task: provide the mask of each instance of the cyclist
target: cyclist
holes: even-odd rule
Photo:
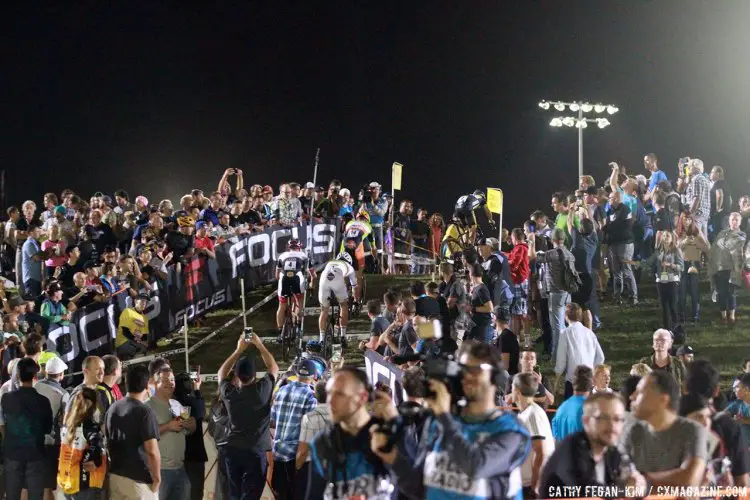
[[[287,251],[279,255],[275,276],[278,281],[278,287],[277,292],[279,303],[276,315],[276,319],[279,340],[281,340],[281,331],[286,313],[287,299],[291,296],[297,306],[297,316],[298,324],[301,324],[302,312],[302,307],[301,297],[306,284],[305,275],[309,276],[311,283],[315,280],[315,269],[309,266],[308,256],[302,250],[302,245],[298,239],[291,239],[287,244]]]
[[[494,227],[495,225],[492,215],[487,204],[487,199],[485,193],[481,190],[475,190],[472,194],[464,195],[457,200],[455,205],[453,217],[463,228],[468,228],[469,234],[468,240],[469,244],[473,245],[476,239],[477,222],[475,212],[478,208],[483,207],[485,213],[491,225]]]
[[[365,267],[365,260],[366,252],[369,251],[374,260],[376,257],[376,248],[374,234],[370,222],[370,216],[368,211],[364,208],[360,208],[355,219],[347,223],[343,233],[344,235],[341,246],[340,252],[345,252],[351,256],[352,260],[351,262],[357,276],[357,283],[355,291],[355,301],[361,300],[362,291],[363,275]]]
[[[321,308],[319,319],[320,342],[324,341],[329,312],[329,308],[333,305],[329,299],[332,292],[340,306],[340,333],[343,345],[345,343],[349,312],[348,307],[349,293],[346,282],[347,278],[352,288],[356,288],[356,272],[352,265],[353,260],[350,254],[342,251],[335,259],[328,262],[322,272],[318,292],[318,297]]]

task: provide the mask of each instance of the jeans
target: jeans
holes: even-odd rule
[[[627,285],[632,292],[633,299],[637,301],[637,287],[631,264],[634,248],[634,243],[614,243],[610,245],[610,270],[613,277],[613,284],[614,286],[613,295],[616,301],[620,299],[627,282]]]
[[[33,279],[29,279],[24,282],[24,298],[34,300],[41,295],[41,282]]]
[[[30,461],[18,461],[5,458],[4,463],[4,469],[6,496],[6,500],[20,500],[22,488],[26,487],[28,493],[27,500],[42,500],[44,495],[44,476],[46,468],[44,460]]]
[[[190,496],[190,483],[186,472],[184,468],[178,469],[161,469],[161,483],[159,489],[159,500],[188,500]]]
[[[548,354],[552,354],[552,332],[550,323],[549,304],[548,298],[541,298],[538,304],[538,316],[537,318],[541,326],[542,334],[541,339],[544,346],[544,352]]]
[[[286,461],[274,460],[274,465],[272,479],[272,487],[276,500],[292,500],[295,496],[295,475],[296,471],[295,464],[295,460]]]
[[[266,453],[250,450],[226,446],[224,457],[229,485],[230,500],[257,500],[261,498],[265,487],[265,479],[267,467]]]
[[[429,258],[429,253],[419,248],[413,247],[412,252],[411,274],[416,275],[423,275],[427,273],[428,265],[421,263],[417,263],[416,260],[422,261],[425,259]]]
[[[570,293],[563,291],[551,292],[549,294],[548,304],[549,310],[549,318],[552,336],[552,360],[556,359],[556,351],[561,330],[565,328],[565,312],[566,306],[570,301]]]
[[[494,332],[492,325],[488,323],[489,324],[483,325],[475,325],[471,330],[464,338],[464,340],[475,340],[483,343],[488,344],[492,343]]]
[[[691,266],[695,267],[696,269],[700,269],[700,263],[696,261],[685,261],[684,268],[680,280],[678,302],[678,312],[680,321],[684,322],[686,319],[686,310],[685,303],[688,293],[691,297],[692,315],[692,321],[698,321],[700,308],[700,298],[699,293],[700,273],[687,273]]]
[[[729,282],[731,274],[729,270],[722,270],[714,274],[714,282],[716,287],[718,298],[718,303],[720,311],[734,311],[736,308],[736,289],[737,287]]]
[[[657,286],[659,290],[659,295],[662,311],[662,327],[672,332],[673,327],[677,322],[677,301],[679,282],[671,282],[663,283],[659,282]]]

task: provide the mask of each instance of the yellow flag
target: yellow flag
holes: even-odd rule
[[[402,172],[403,165],[395,161],[392,166],[392,188],[395,190],[401,190]]]
[[[489,209],[492,213],[498,214],[502,214],[503,208],[503,190],[496,188],[487,188],[487,205]]]

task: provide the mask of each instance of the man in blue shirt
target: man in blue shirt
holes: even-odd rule
[[[552,421],[552,432],[556,441],[562,441],[566,436],[583,430],[583,421],[582,421],[584,401],[589,395],[593,387],[593,372],[592,368],[584,365],[579,365],[575,370],[573,377],[573,395],[560,405]]]
[[[22,280],[24,288],[24,296],[29,299],[34,300],[41,294],[42,272],[41,261],[44,260],[40,255],[41,248],[38,240],[40,236],[40,229],[37,223],[32,221],[28,226],[28,236],[22,247]]]
[[[383,451],[388,438],[382,433],[374,432],[371,443],[372,451],[386,463],[391,465],[397,477],[400,492],[413,498],[447,499],[451,498],[492,499],[523,498],[521,467],[530,451],[531,435],[513,413],[505,413],[495,407],[496,394],[507,381],[503,374],[501,353],[496,347],[481,343],[472,343],[460,356],[462,371],[461,385],[468,404],[458,416],[451,413],[452,397],[447,386],[441,381],[430,379],[430,390],[435,393],[434,397],[426,397],[425,402],[435,416],[425,423],[425,429],[415,454],[410,453],[408,444],[404,438],[390,451]]]
[[[271,411],[271,422],[275,432],[273,443],[274,464],[272,482],[272,487],[276,498],[296,498],[293,489],[295,482],[295,461],[301,428],[301,422],[303,415],[313,410],[317,405],[313,389],[317,372],[316,364],[310,359],[303,359],[299,364],[296,371],[298,378],[294,381],[290,381],[280,389],[276,395]]]
[[[660,182],[668,180],[668,179],[665,173],[659,169],[657,155],[654,153],[648,153],[644,158],[644,166],[651,174],[648,185],[647,192],[644,197],[645,200],[651,200],[653,196],[654,191]]]

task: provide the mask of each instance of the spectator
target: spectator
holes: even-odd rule
[[[564,246],[564,232],[556,228],[552,235],[552,244],[554,248],[544,253],[538,253],[536,258],[538,263],[547,264],[547,271],[544,275],[544,281],[543,285],[549,297],[549,318],[552,335],[552,357],[556,358],[560,334],[564,327],[566,306],[570,301],[570,294],[566,288],[565,277],[566,269],[575,270],[575,257]]]
[[[685,377],[685,366],[678,358],[669,354],[674,340],[671,332],[664,329],[657,329],[653,335],[653,355],[643,358],[638,362],[648,365],[651,370],[658,371],[667,371],[675,378],[680,386]]]
[[[139,363],[128,369],[127,380],[128,393],[125,398],[114,403],[106,415],[106,438],[110,463],[109,478],[110,495],[112,499],[135,500],[144,499],[157,500],[161,481],[160,466],[161,459],[158,441],[160,437],[156,413],[144,403],[148,398],[148,369]]]
[[[148,388],[150,397],[155,394],[156,386],[159,376],[160,371],[161,373],[162,368],[170,366],[169,362],[164,358],[158,357],[149,362],[148,368],[149,374],[149,379]]]
[[[466,295],[466,290],[462,282],[455,273],[453,265],[447,262],[440,263],[440,272],[442,279],[440,286],[440,294],[446,299],[451,320],[451,328],[452,324],[458,316],[458,310],[456,306],[458,300]]]
[[[649,374],[652,370],[650,366],[646,363],[640,363],[640,362],[632,365],[630,370],[629,375],[634,376],[643,377]]]
[[[680,277],[684,264],[682,254],[677,245],[675,234],[672,232],[664,231],[656,247],[656,259],[655,274],[662,311],[662,327],[672,332],[673,326],[677,324],[677,309],[678,289],[680,281]]]
[[[155,394],[146,403],[153,411],[156,416],[159,427],[159,437],[160,469],[161,483],[158,491],[159,498],[179,500],[186,499],[189,495],[190,482],[185,471],[184,465],[186,442],[185,433],[190,434],[196,431],[196,420],[192,417],[185,417],[181,404],[170,398],[174,395],[175,383],[174,375],[170,367],[164,367],[158,374]]]
[[[66,413],[70,411],[70,406],[77,393],[86,387],[96,391],[98,385],[103,382],[104,372],[104,362],[99,356],[87,356],[82,363],[83,369],[83,383],[74,388],[65,410]],[[104,414],[100,405],[97,405],[97,409],[94,413],[94,419],[101,424],[104,420]]]
[[[395,320],[401,299],[401,293],[396,290],[390,290],[385,293],[383,297],[385,309],[383,312],[383,316],[390,324]]]
[[[594,378],[594,387],[592,390],[592,394],[603,393],[610,393],[614,391],[609,386],[611,379],[611,366],[604,364],[595,365],[593,374]]]
[[[391,230],[393,235],[393,250],[394,254],[399,254],[407,256],[411,255],[412,242],[411,223],[411,217],[413,210],[413,203],[407,199],[403,199],[399,208],[399,212],[395,215],[393,225]],[[396,274],[407,274],[410,268],[403,264],[395,265]],[[396,256],[397,260],[400,257]]]
[[[430,231],[427,219],[427,210],[420,208],[417,211],[417,218],[411,222],[412,246],[412,260],[411,273],[414,275],[422,275],[427,273],[428,264],[426,264],[431,257],[428,248],[429,231]]]
[[[18,390],[10,392],[2,396],[1,404],[4,417],[4,424],[2,428],[5,486],[6,498],[10,500],[20,500],[22,491],[25,485],[28,500],[42,500],[48,466],[46,461],[45,438],[53,429],[53,415],[49,400],[37,392],[33,386],[39,371],[39,365],[31,358],[22,358],[16,365],[20,383]]]
[[[368,186],[368,190],[362,193],[361,203],[370,215],[370,222],[378,251],[383,251],[383,230],[384,218],[388,210],[388,200],[381,196],[382,190],[382,186],[378,183],[373,181]]]
[[[59,357],[52,357],[45,365],[46,377],[36,383],[35,388],[37,392],[48,399],[53,417],[52,431],[45,436],[45,469],[44,480],[45,496],[52,499],[57,486],[58,460],[60,456],[61,438],[61,429],[64,412],[70,398],[70,394],[60,385],[67,366]]]
[[[746,442],[750,442],[750,374],[744,374],[739,379],[739,383],[735,389],[736,399],[726,407],[725,411],[735,419],[740,424]]]
[[[580,366],[575,369],[573,376],[573,396],[564,401],[562,405],[558,408],[552,421],[552,429],[554,437],[557,441],[561,441],[569,435],[582,430],[582,418],[584,401],[589,395],[593,387],[593,372],[591,368],[587,366]]]
[[[697,424],[677,415],[680,395],[680,386],[677,381],[671,374],[661,370],[655,370],[639,382],[632,405],[634,416],[639,419],[622,438],[622,449],[629,455],[638,471],[644,474],[649,483],[658,486],[697,486],[701,484],[707,460],[707,431]]]
[[[743,272],[744,258],[743,251],[747,239],[745,233],[740,230],[741,217],[739,213],[733,212],[729,217],[729,228],[720,232],[711,248],[709,260],[709,275],[712,279],[718,293],[718,301],[722,320],[730,327],[735,324],[736,296],[736,289],[743,284]]]
[[[644,158],[644,166],[650,173],[647,190],[644,196],[644,200],[651,200],[657,188],[658,184],[662,181],[667,181],[667,177],[665,173],[659,169],[658,158],[655,153],[648,153]]]
[[[529,373],[533,374],[538,384],[538,388],[534,400],[538,405],[545,409],[554,403],[554,394],[547,389],[552,387],[546,376],[541,374],[538,370],[537,363],[537,354],[532,348],[525,348],[521,353],[520,362],[520,373]],[[512,390],[510,390],[506,396],[506,403],[510,404],[514,403]]]
[[[148,319],[144,312],[149,299],[148,295],[140,294],[133,303],[133,307],[125,308],[120,315],[118,326],[118,330],[115,342],[116,351],[119,358],[124,360],[129,359],[147,350],[147,344],[143,337],[148,338],[149,332]]]
[[[708,223],[711,212],[711,203],[710,198],[711,184],[708,178],[703,175],[704,168],[702,160],[693,158],[689,163],[690,175],[689,184],[685,193],[685,197],[686,207],[695,220],[703,235],[708,235]]]
[[[93,500],[101,498],[107,471],[107,461],[104,446],[104,438],[101,425],[94,421],[93,415],[97,406],[97,394],[89,388],[85,388],[77,394],[65,419],[61,432],[61,447],[59,458],[55,456],[55,472],[57,482],[69,500]]]
[[[582,430],[566,437],[563,441],[558,443],[543,472],[539,492],[540,498],[549,498],[555,496],[576,497],[580,495],[578,488],[589,486],[612,486],[618,484],[621,479],[619,475],[624,458],[615,445],[622,431],[625,411],[622,403],[615,394],[602,393],[593,395],[585,401],[582,414]],[[633,470],[626,482],[628,486],[645,490],[646,484],[642,475]]]
[[[562,373],[566,374],[564,397],[568,398],[574,393],[574,377],[581,365],[592,368],[604,362],[604,355],[596,335],[582,324],[582,310],[578,304],[568,304],[566,308],[566,319],[570,325],[561,332],[556,358],[555,371],[557,378],[554,387],[559,388],[559,383]]]
[[[440,305],[437,300],[429,296],[426,292],[425,284],[420,281],[415,281],[410,286],[410,294],[415,303],[416,311],[416,315],[426,320],[439,319],[441,315]]]
[[[701,262],[702,254],[710,254],[710,245],[700,231],[693,218],[688,214],[684,213],[680,215],[677,227],[677,245],[683,256],[683,267],[680,277],[678,304],[679,321],[683,323],[686,319],[685,301],[687,294],[691,295],[692,321],[697,324],[699,318],[700,304],[700,292],[699,288]]]
[[[429,231],[430,236],[429,243],[429,247],[430,253],[433,258],[440,256],[440,252],[443,236],[445,229],[445,224],[441,214],[437,213],[433,213],[429,219]]]
[[[511,278],[510,286],[513,292],[513,300],[511,306],[511,314],[513,318],[513,331],[524,338],[530,333],[530,324],[528,316],[529,280],[530,274],[529,259],[534,253],[534,241],[526,242],[526,235],[520,228],[515,228],[511,233],[511,237],[513,244],[513,248],[509,255],[509,263]]]
[[[47,289],[47,297],[42,303],[40,311],[41,316],[47,319],[51,325],[69,325],[72,314],[63,305],[61,301],[63,297],[63,290],[58,282],[52,281]]]
[[[367,314],[371,322],[370,331],[370,337],[369,341],[361,341],[360,346],[362,350],[368,349],[381,351],[382,355],[382,349],[378,350],[378,342],[381,335],[389,326],[389,322],[381,313],[381,303],[377,299],[373,299],[367,302]]]
[[[489,290],[482,280],[484,271],[480,263],[478,262],[469,267],[469,273],[471,284],[471,291],[472,318],[474,326],[469,334],[468,339],[475,340],[488,344],[492,341],[493,334],[491,326],[491,314],[493,311],[493,306]]]
[[[689,363],[693,362],[694,358],[694,351],[692,347],[688,345],[683,345],[678,348],[676,352],[676,356],[683,362],[683,364],[687,367]]]
[[[734,484],[738,486],[747,486],[750,469],[750,452],[748,448],[749,443],[742,432],[740,425],[726,412],[717,412],[715,400],[721,395],[719,383],[720,373],[708,360],[698,359],[688,365],[684,387],[686,393],[701,396],[709,400],[712,406],[712,413],[711,430],[717,434],[726,448],[726,455],[731,459],[731,472]]]
[[[64,265],[66,260],[65,253],[66,243],[60,239],[60,227],[54,224],[49,231],[49,238],[41,243],[41,250],[45,252],[49,257],[45,262],[46,273],[46,277],[50,278],[55,275],[56,270]]]
[[[412,299],[404,299],[399,307],[396,319],[380,337],[379,345],[386,345],[385,356],[400,355],[402,356],[414,353],[419,339],[416,332],[414,321],[416,314],[416,305]]]
[[[731,194],[725,182],[724,169],[720,166],[714,166],[711,171],[710,176],[712,183],[709,194],[710,198],[710,217],[711,229],[708,235],[709,240],[713,241],[714,237],[728,226],[728,215],[733,206],[733,202]]]
[[[583,325],[591,330],[593,322],[591,310],[595,305],[594,303],[597,299],[595,292],[593,263],[595,258],[599,253],[599,241],[597,233],[594,229],[594,224],[590,218],[588,208],[581,206],[578,211],[579,217],[581,219],[580,230],[572,225],[573,218],[568,218],[568,229],[571,235],[572,241],[571,251],[574,257],[576,270],[581,283],[577,291],[572,294],[571,300],[583,309]]]
[[[22,344],[23,348],[23,352],[25,352],[25,358],[29,358],[38,363],[43,349],[43,338],[37,333],[31,333],[24,338]],[[17,364],[15,367],[15,371],[11,370],[10,390],[15,391],[21,386],[17,371],[19,367]]]
[[[520,410],[518,418],[527,429],[531,437],[531,451],[522,467],[522,478],[524,490],[524,498],[536,498],[543,467],[556,448],[549,420],[544,411],[534,400],[538,390],[539,383],[533,373],[522,373],[514,376],[512,384],[513,399]]]
[[[577,215],[570,210],[568,198],[563,192],[557,192],[552,195],[551,205],[553,209],[557,214],[554,225],[555,228],[560,230],[563,232],[564,236],[562,241],[565,247],[570,248],[572,241],[572,236],[569,231],[568,217],[573,217],[572,225],[576,227],[580,227],[580,221]]]
[[[494,344],[500,350],[504,367],[508,372],[511,377],[519,372],[520,345],[517,337],[513,331],[509,329],[510,316],[509,311],[503,308],[496,306],[494,311],[495,321],[495,331],[498,333],[494,340]]]
[[[655,232],[655,241],[658,245],[662,233],[666,231],[673,231],[679,226],[675,224],[675,220],[680,214],[673,214],[666,205],[667,201],[667,195],[662,192],[657,192],[653,199],[654,215],[653,213],[652,220],[653,229]]]
[[[296,475],[297,480],[295,486],[296,498],[304,498],[307,488],[308,477],[312,477],[318,479],[315,475],[311,476],[310,466],[311,462],[310,451],[310,444],[315,436],[329,427],[331,423],[331,411],[330,406],[327,402],[326,380],[319,380],[315,386],[315,397],[318,403],[316,407],[302,417],[300,428],[300,435],[295,459]],[[321,487],[320,483],[311,488],[316,491]],[[325,488],[324,484],[321,488]]]
[[[118,384],[120,383],[122,376],[122,364],[116,356],[112,355],[106,355],[102,357],[104,364],[104,374],[102,382],[96,388],[98,397],[99,405],[102,409],[104,415],[113,403],[122,399],[123,397]]]
[[[290,381],[279,390],[275,397],[271,412],[272,427],[275,429],[273,447],[274,465],[273,469],[272,486],[276,499],[295,498],[296,468],[296,460],[298,444],[300,439],[301,425],[302,418],[316,407],[317,403],[311,385],[315,380],[316,367],[313,361],[308,359],[302,359],[298,365],[296,371],[298,377],[296,381]]]
[[[192,378],[191,374],[181,373],[176,376],[174,396],[177,401],[184,408],[190,408],[190,417],[195,420],[195,426],[198,432],[189,433],[186,437],[186,443],[184,467],[189,481],[190,491],[189,500],[202,500],[204,495],[205,463],[208,459],[205,448],[202,427],[205,415],[205,403],[200,389],[201,383],[200,377]]]
[[[42,274],[41,267],[41,263],[44,258],[39,243],[40,231],[39,227],[35,222],[31,222],[28,226],[27,233],[28,236],[22,247],[21,256],[22,280],[24,292],[24,297],[29,299],[34,300],[41,294]]]
[[[431,281],[425,285],[426,294],[437,301],[440,314],[440,318],[443,335],[443,337],[450,337],[450,315],[446,299],[439,293],[439,287],[438,283]]]
[[[610,271],[613,276],[614,290],[613,296],[616,303],[621,303],[624,289],[628,288],[632,295],[633,305],[637,304],[638,290],[631,264],[634,250],[633,229],[633,214],[627,205],[623,203],[623,192],[614,190],[609,196],[610,202],[610,208],[607,214],[607,221],[604,227],[604,234],[610,250]]]
[[[266,453],[272,448],[269,434],[271,399],[273,390],[278,373],[278,366],[257,335],[253,335],[251,341],[246,341],[243,334],[238,341],[236,350],[224,362],[217,373],[220,381],[219,389],[228,411],[230,426],[230,431],[224,453],[224,460],[229,484],[230,498],[260,499],[264,488],[267,464]],[[252,343],[259,352],[268,372],[262,379],[256,379],[255,365],[252,357],[242,355]],[[234,385],[228,375],[232,366],[240,383],[239,387]]]

